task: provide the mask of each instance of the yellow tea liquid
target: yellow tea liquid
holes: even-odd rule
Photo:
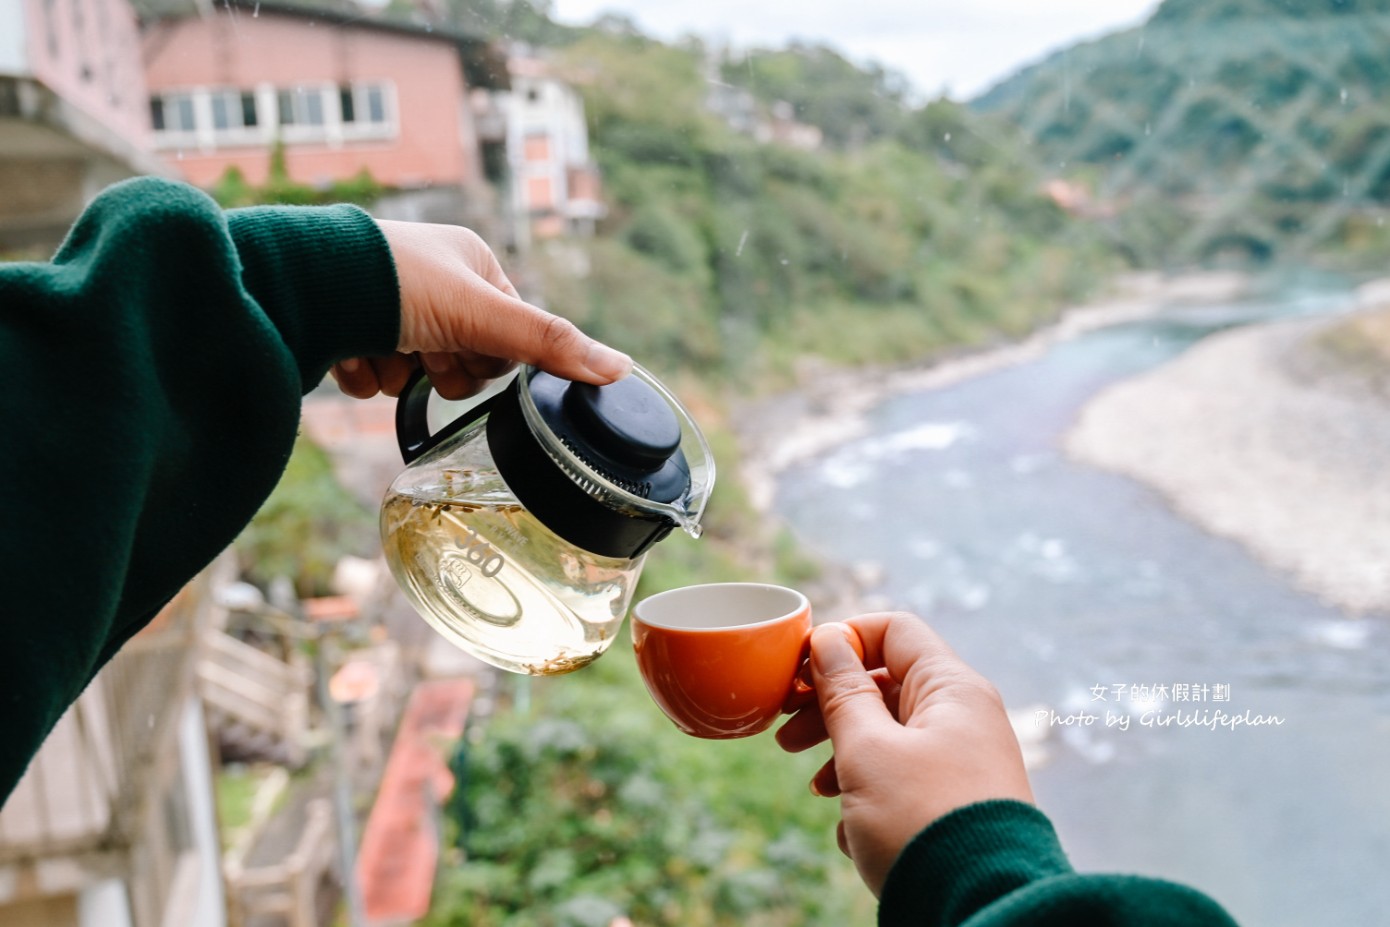
[[[502,502],[416,496],[393,491],[382,506],[382,535],[387,563],[414,606],[435,629],[455,645],[489,663],[511,671],[531,675],[557,675],[578,669],[600,656],[618,632],[641,561],[601,557],[579,550],[556,536],[514,501]]]

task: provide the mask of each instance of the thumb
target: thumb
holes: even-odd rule
[[[815,627],[811,637],[811,659],[812,678],[825,725],[834,746],[838,749],[843,742],[875,726],[894,721],[877,684],[865,668],[851,639],[857,643],[858,637],[854,629],[845,624],[833,622]]]

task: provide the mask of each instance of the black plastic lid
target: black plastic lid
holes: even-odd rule
[[[418,370],[403,390],[396,411],[397,438],[407,464],[458,434],[485,415],[488,447],[499,472],[517,499],[548,528],[569,542],[596,554],[632,559],[666,536],[677,523],[669,508],[684,509],[693,492],[691,468],[682,448],[683,428],[670,400],[636,374],[602,387],[564,380],[526,367],[505,390],[476,405],[434,434],[429,433],[427,409],[431,386],[423,370]],[[706,446],[697,433],[695,441],[704,454],[703,492],[707,492],[713,473]],[[692,522],[697,524],[701,503]]]
[[[655,503],[677,503],[691,491],[690,469],[680,446],[682,435],[678,418],[660,394],[634,376],[600,387],[567,381],[539,371],[524,371],[506,391],[498,396],[487,422],[488,443],[498,470],[520,502],[557,535],[585,549],[604,556],[634,558],[668,534],[676,523],[663,514],[616,508],[580,476],[565,470],[545,447],[546,438],[537,437],[522,410],[521,389],[526,389],[543,425],[560,444],[597,475],[630,495]]]
[[[681,429],[674,412],[656,391],[634,376],[603,386],[568,381],[537,371],[528,382],[532,399],[543,422],[567,448],[595,472],[626,491],[650,501],[672,503],[684,496],[690,488],[690,476],[684,456],[680,451]]]

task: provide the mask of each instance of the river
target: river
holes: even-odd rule
[[[1136,872],[1174,879],[1211,893],[1244,925],[1390,924],[1390,630],[1384,616],[1354,619],[1299,591],[1232,542],[1208,535],[1176,515],[1156,492],[1128,479],[1071,462],[1060,451],[1063,436],[1085,402],[1105,386],[1171,359],[1202,337],[1231,326],[1345,309],[1352,294],[1317,283],[1286,282],[1277,292],[1257,298],[1170,309],[1154,319],[1102,328],[1056,346],[1037,359],[935,390],[894,397],[873,410],[869,434],[784,473],[774,505],[800,540],[829,558],[881,567],[881,594],[895,606],[926,616],[965,658],[993,680],[1044,758],[1032,775],[1039,804],[1052,816],[1078,870]]]

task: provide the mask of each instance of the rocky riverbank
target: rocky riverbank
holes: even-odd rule
[[[1384,391],[1384,366],[1351,363],[1337,349],[1385,314],[1390,290],[1381,284],[1362,288],[1358,316],[1270,323],[1209,337],[1171,363],[1107,389],[1088,404],[1066,440],[1066,451],[1076,459],[1144,481],[1164,494],[1177,511],[1213,533],[1233,539],[1319,597],[1354,614],[1390,611],[1390,399]],[[1361,346],[1363,357],[1385,347]]]
[[[732,417],[740,446],[739,479],[757,513],[769,516],[780,476],[790,468],[863,436],[868,430],[868,412],[891,397],[946,386],[1036,358],[1060,342],[1108,325],[1146,318],[1170,308],[1235,299],[1247,290],[1248,278],[1238,273],[1197,273],[1174,276],[1145,273],[1118,279],[1105,300],[1064,311],[1056,322],[1020,342],[928,359],[920,364],[897,368],[843,369],[807,362],[801,370],[796,390],[754,400],[734,410]],[[805,588],[814,601],[818,620],[830,620],[893,606],[875,592],[883,573],[876,563],[826,564],[821,579]]]
[[[757,399],[734,411],[741,452],[741,477],[753,506],[762,514],[770,510],[778,477],[785,470],[862,436],[867,428],[866,413],[890,397],[942,387],[1035,358],[1058,343],[1104,326],[1150,317],[1167,307],[1236,298],[1245,290],[1249,279],[1238,273],[1210,272],[1168,276],[1153,273],[1131,274],[1115,281],[1106,299],[1063,311],[1056,323],[1045,327],[1020,342],[927,359],[920,364],[890,368],[833,368],[810,360],[803,365],[796,390]]]

